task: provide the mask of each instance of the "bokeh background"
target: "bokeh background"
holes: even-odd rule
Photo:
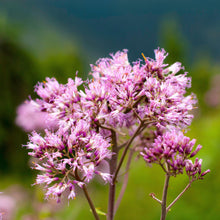
[[[43,81],[46,76],[57,78],[60,82],[64,83],[78,71],[78,75],[85,79],[90,69],[89,63],[95,63],[98,58],[108,56],[108,54],[125,48],[129,50],[129,58],[131,62],[141,57],[141,53],[153,58],[153,50],[158,47],[164,48],[169,54],[167,63],[178,61],[182,62],[186,70],[192,78],[192,92],[196,93],[199,101],[194,120],[188,132],[188,136],[195,138],[203,147],[199,154],[203,161],[204,169],[211,168],[211,173],[202,181],[196,182],[173,207],[167,217],[168,220],[199,220],[220,219],[220,159],[220,75],[220,0],[178,0],[93,0],[0,0],[0,95],[0,189],[3,193],[0,197],[0,209],[5,211],[4,219],[38,220],[61,219],[93,219],[84,198],[80,196],[68,205],[66,201],[58,205],[52,201],[44,201],[42,189],[33,185],[36,172],[30,169],[30,164],[26,149],[21,145],[27,143],[27,134],[15,125],[16,107],[24,101],[28,96],[35,97],[33,90],[35,84],[39,81]],[[153,191],[160,198],[162,190],[164,178],[163,174],[157,166],[147,167],[142,160],[138,160],[130,167],[130,181],[115,219],[137,220],[148,219],[153,220],[159,219],[160,213],[160,206],[147,195]],[[103,186],[98,182],[94,181],[89,189],[95,198],[95,204],[101,211],[106,212],[107,197],[106,199],[107,186]],[[187,185],[187,179],[183,176],[170,182],[168,201],[172,200]]]

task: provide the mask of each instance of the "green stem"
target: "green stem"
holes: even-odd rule
[[[129,174],[128,170],[129,171],[130,166],[132,159],[132,155],[133,157],[134,152],[132,149],[130,152],[126,166],[126,168],[124,178],[122,187],[119,195],[115,205],[115,212],[116,212],[121,202],[121,201],[126,189],[128,181]]]
[[[143,123],[140,123],[139,126],[136,131],[130,139],[126,144],[125,148],[122,155],[117,168],[113,178],[113,183],[115,183],[117,178],[117,176],[124,160],[128,150],[131,144],[139,132],[143,125]]]
[[[161,219],[159,220],[165,220],[167,212],[166,205],[167,197],[168,187],[169,183],[170,175],[166,173],[166,176],[164,186],[162,199],[161,208]]]
[[[100,220],[95,208],[95,207],[88,193],[88,191],[85,185],[84,184],[82,188],[84,192],[84,193],[89,204],[93,214],[96,220]]]
[[[191,182],[189,183],[188,184],[178,196],[174,199],[172,203],[168,206],[166,211],[168,212],[170,209],[180,198],[191,185]]]
[[[117,140],[116,132],[112,130],[112,157],[109,164],[110,166],[110,173],[113,177],[117,166],[118,151]],[[109,198],[108,205],[107,220],[113,220],[114,218],[115,210],[114,212],[115,196],[116,184],[113,180],[109,185]]]

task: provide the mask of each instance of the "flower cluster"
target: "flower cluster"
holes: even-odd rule
[[[194,149],[196,139],[190,140],[190,138],[185,136],[182,132],[178,131],[172,131],[170,132],[166,132],[162,135],[157,137],[154,142],[149,148],[145,148],[141,154],[147,163],[156,163],[162,166],[163,170],[170,175],[175,176],[181,173],[181,174],[185,171],[189,178],[193,181],[197,179],[201,179],[205,174],[209,172],[209,170],[204,171],[206,172],[201,172],[202,159],[196,158],[194,164],[190,158],[194,157],[203,146],[199,145]]]
[[[59,200],[62,193],[67,189],[69,190],[69,194],[68,199],[75,197],[75,186],[77,185],[81,187],[86,183],[90,182],[94,175],[100,175],[106,182],[110,181],[110,174],[101,172],[100,166],[102,166],[102,161],[111,157],[111,153],[108,149],[110,145],[109,140],[104,140],[102,136],[90,130],[87,122],[83,120],[79,120],[76,126],[71,128],[70,131],[61,133],[61,129],[54,133],[53,133],[45,129],[45,137],[40,136],[35,130],[29,137],[30,142],[26,145],[28,149],[33,150],[28,154],[41,161],[41,164],[34,162],[34,169],[42,171],[44,173],[37,176],[36,184],[40,184],[44,183],[47,189],[46,198],[52,195]]]
[[[129,63],[126,50],[112,54],[112,58],[103,58],[98,60],[96,64],[91,66],[93,79],[85,84],[85,91],[79,91],[78,87],[84,82],[79,78],[75,76],[75,80],[69,79],[67,85],[59,84],[55,78],[46,78],[46,81],[35,86],[35,92],[39,95],[41,99],[31,100],[41,111],[49,113],[50,117],[59,120],[59,126],[66,126],[67,130],[69,126],[80,118],[85,118],[94,124],[101,123],[113,127],[130,127],[137,122],[136,112],[142,120],[153,120],[158,127],[162,127],[173,126],[183,128],[190,125],[193,115],[189,113],[196,101],[194,94],[184,96],[187,90],[191,85],[191,79],[185,75],[187,73],[176,75],[183,68],[179,62],[175,63],[169,67],[163,63],[167,55],[164,50],[157,49],[155,52],[156,60],[149,59],[145,58],[144,64],[139,61],[133,63],[133,66]]]
[[[186,89],[191,86],[191,79],[185,74],[176,74],[184,68],[177,62],[170,66],[164,63],[167,53],[162,49],[156,49],[155,54],[155,60],[143,56],[144,60],[140,60],[131,64],[129,63],[126,50],[120,51],[115,54],[111,54],[111,58],[100,58],[95,65],[91,65],[91,71],[92,79],[84,82],[81,78],[69,79],[66,84],[61,84],[54,78],[47,78],[44,82],[36,84],[35,91],[40,98],[28,101],[40,113],[45,115],[56,126],[46,126],[46,120],[42,120],[42,116],[37,118],[42,122],[38,124],[30,120],[25,120],[27,108],[20,108],[18,112],[18,123],[28,130],[38,130],[41,124],[44,134],[40,134],[35,131],[29,136],[30,142],[25,146],[32,151],[28,154],[39,159],[35,164],[35,169],[42,171],[42,174],[38,175],[36,184],[46,183],[47,196],[52,195],[59,198],[65,190],[69,190],[69,198],[73,198],[75,194],[75,185],[82,186],[90,181],[96,175],[100,175],[106,182],[111,182],[112,173],[102,171],[102,164],[110,163],[112,156],[122,148],[117,149],[112,153],[109,148],[113,145],[113,132],[116,134],[114,138],[119,139],[120,134],[127,129],[130,135],[142,136],[145,130],[153,127],[158,131],[165,131],[170,128],[180,130],[190,125],[193,116],[190,112],[196,102],[194,94],[186,95]],[[195,170],[199,170],[202,162],[198,161],[193,164],[187,158],[196,153],[191,153],[193,142],[186,141],[178,148],[170,143],[169,148],[159,145],[166,140],[172,141],[167,132],[162,136],[158,136],[152,148],[147,148],[144,157],[148,162],[160,162],[164,158],[174,174],[181,172],[183,162],[187,173],[192,176]],[[175,143],[179,143],[181,134],[173,134]],[[84,91],[78,88],[84,84]],[[201,177],[201,171],[197,171]],[[136,131],[138,125],[140,129]]]

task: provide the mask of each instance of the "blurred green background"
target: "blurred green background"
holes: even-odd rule
[[[170,64],[179,60],[184,65],[186,70],[192,78],[192,88],[189,92],[194,92],[198,98],[198,107],[195,111],[195,118],[187,134],[198,141],[203,147],[199,154],[203,161],[203,169],[212,169],[203,181],[196,182],[173,207],[166,219],[190,219],[220,219],[219,187],[220,183],[219,167],[220,137],[219,133],[220,129],[220,46],[219,42],[220,32],[220,2],[216,0],[204,1],[175,1],[171,0],[165,1],[159,0],[141,1],[109,0],[95,1],[48,0],[12,1],[1,0],[0,5],[0,92],[1,96],[0,103],[0,191],[4,192],[0,197],[0,207],[7,205],[11,213],[9,219],[33,220],[44,219],[93,219],[84,198],[78,195],[76,200],[70,202],[69,207],[65,202],[61,204],[44,201],[42,189],[33,185],[36,173],[30,169],[29,160],[26,149],[21,145],[27,143],[27,134],[15,125],[16,107],[31,95],[34,99],[34,85],[39,81],[43,81],[46,76],[55,77],[64,84],[68,77],[74,77],[77,70],[79,75],[85,80],[90,69],[89,64],[95,63],[98,58],[108,56],[108,54],[125,48],[129,49],[129,58],[131,62],[140,57],[142,52],[148,57],[153,57],[153,50],[159,46],[165,49],[169,54],[166,61]],[[164,178],[162,171],[157,166],[147,167],[142,160],[138,160],[131,167],[128,187],[118,211],[115,219],[157,220],[160,216],[160,206],[147,195],[152,192],[161,197]],[[105,212],[107,201],[106,193],[108,187],[94,181],[89,188],[95,200],[95,205]],[[187,179],[182,176],[171,181],[169,192],[168,201],[172,201],[175,197],[187,184]]]

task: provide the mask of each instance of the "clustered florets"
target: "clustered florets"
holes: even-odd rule
[[[191,179],[197,175],[199,179],[205,174],[201,172],[201,161],[196,159],[194,165],[189,159],[199,150],[200,146],[192,153],[192,148],[195,143],[178,131],[190,125],[193,116],[190,112],[197,100],[193,94],[185,96],[186,91],[191,85],[191,79],[187,77],[187,73],[177,74],[183,68],[179,62],[169,66],[163,62],[167,55],[164,50],[156,49],[155,54],[156,59],[144,58],[144,63],[140,60],[131,65],[128,60],[126,50],[112,54],[110,58],[99,59],[95,65],[91,65],[92,80],[83,81],[78,77],[68,80],[67,84],[59,84],[55,78],[46,78],[46,82],[40,83],[34,88],[40,99],[28,101],[38,111],[48,115],[48,118],[55,123],[51,129],[50,123],[44,118],[44,127],[48,127],[44,132],[44,136],[33,131],[29,138],[30,142],[25,146],[33,152],[28,153],[39,160],[34,168],[43,172],[37,178],[36,184],[46,183],[46,197],[52,195],[59,198],[65,190],[69,190],[69,198],[75,197],[75,185],[82,186],[90,181],[95,175],[99,175],[107,182],[111,182],[111,176],[108,171],[103,172],[102,163],[108,163],[112,156],[110,148],[112,140],[111,130],[117,131],[118,136],[127,129],[129,134],[133,135],[136,127],[142,122],[143,128],[136,136],[143,135],[144,130],[153,128],[163,135],[156,135],[149,147],[141,146],[146,149],[142,154],[147,163],[157,162],[163,166],[165,161],[168,166],[166,169],[174,175],[182,173],[184,168]],[[27,130],[31,121],[26,124],[17,122]],[[19,112],[20,116],[25,117],[25,113]],[[83,84],[84,91],[78,88]],[[141,145],[136,141],[136,146]]]
[[[166,132],[156,138],[150,147],[146,147],[141,154],[144,158],[147,163],[156,163],[160,165],[167,174],[174,176],[178,174],[182,174],[185,170],[191,181],[197,180],[198,179],[202,179],[202,177],[208,172],[206,171],[202,173],[201,170],[202,159],[196,158],[194,164],[190,158],[194,157],[203,146],[199,145],[194,150],[193,148],[195,144],[196,140],[190,140],[190,138],[185,136],[182,132],[178,131],[172,131],[170,132]]]

